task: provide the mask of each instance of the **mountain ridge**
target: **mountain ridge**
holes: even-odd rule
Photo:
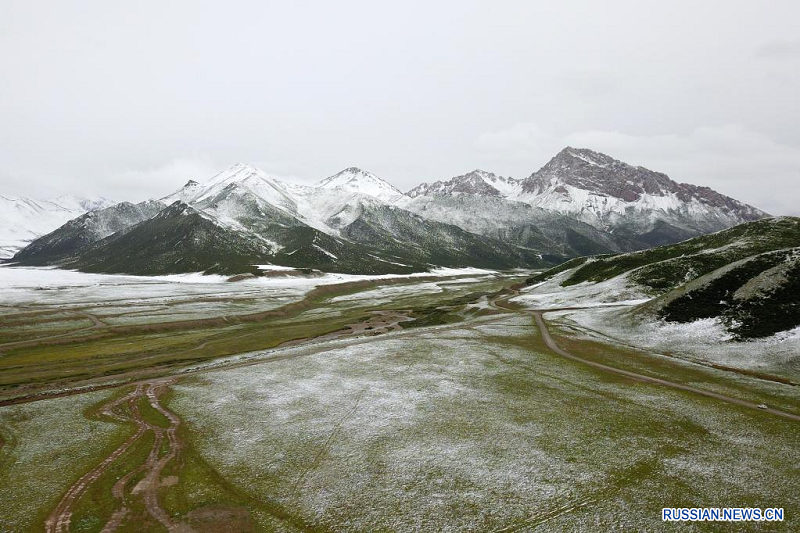
[[[595,151],[567,147],[527,179],[508,178],[478,169],[448,180],[421,184],[404,194],[380,177],[357,167],[348,167],[312,186],[287,183],[251,165],[238,163],[202,182],[190,179],[182,188],[146,205],[121,203],[85,220],[83,224],[68,224],[32,243],[13,259],[28,264],[92,263],[80,260],[83,253],[102,255],[102,251],[92,244],[141,225],[161,210],[180,202],[216,224],[213,229],[202,222],[204,234],[218,232],[221,242],[232,243],[240,237],[258,243],[260,261],[283,261],[297,266],[299,257],[288,257],[289,249],[308,249],[308,261],[324,268],[358,271],[358,254],[371,273],[382,269],[376,262],[417,269],[442,262],[441,266],[495,266],[499,268],[543,266],[586,254],[625,252],[678,241],[763,217],[766,213],[704,187],[677,184],[664,174],[629,165]],[[152,238],[169,234],[160,227]],[[233,231],[238,237],[222,235]]]

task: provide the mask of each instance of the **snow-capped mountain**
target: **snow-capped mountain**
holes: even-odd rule
[[[624,231],[632,235],[642,235],[655,231],[663,231],[668,225],[676,236],[683,238],[720,230],[734,225],[768,216],[764,212],[705,187],[677,183],[664,174],[641,167],[635,167],[594,151],[567,147],[536,172],[521,182],[521,192],[515,198],[543,209],[567,214],[597,227]]]
[[[481,219],[486,233],[500,228],[525,222],[541,225],[548,222],[542,213],[557,214],[584,223],[612,235],[621,250],[671,243],[702,234],[721,230],[745,222],[769,216],[762,211],[704,187],[674,182],[664,174],[627,164],[591,150],[566,147],[538,171],[524,179],[503,178],[487,172],[478,170],[444,181],[421,185],[409,191],[405,207],[417,213],[438,213],[437,220],[442,218],[442,206],[447,204],[450,209],[447,215],[457,224],[464,220],[471,220],[470,226],[474,232],[480,225],[476,222]],[[520,213],[517,203],[523,203],[539,209],[531,212],[528,221],[508,221],[507,213]],[[493,205],[489,208],[477,198],[493,197],[510,202],[507,206]],[[460,208],[453,206],[454,200],[442,200],[446,197],[462,197]]]
[[[153,202],[155,212],[132,211],[142,206],[122,203],[97,213],[114,219],[113,233],[95,230],[91,220],[101,218],[93,213],[72,221],[37,241],[15,256],[13,260],[26,264],[50,264],[93,271],[121,272],[149,274],[201,270],[220,272],[237,272],[249,265],[268,263],[346,272],[375,273],[419,271],[434,266],[508,268],[522,265],[537,266],[545,264],[537,250],[516,246],[491,237],[474,234],[454,225],[422,217],[387,201],[397,202],[407,197],[374,174],[350,167],[313,187],[286,183],[252,166],[237,164],[203,183],[191,181],[170,195]]]
[[[77,212],[87,212],[108,207],[116,203],[102,196],[88,196],[62,195],[48,201],[72,211]]]
[[[520,180],[498,176],[490,172],[477,169],[465,174],[446,181],[437,181],[431,184],[423,183],[405,193],[408,197],[415,198],[420,196],[466,194],[512,198],[520,194]]]
[[[205,211],[213,212],[220,221],[234,223],[242,217],[250,218],[277,209],[287,216],[325,233],[336,236],[342,226],[351,223],[363,204],[392,203],[404,197],[402,193],[385,181],[370,173],[354,167],[349,168],[321,181],[316,187],[285,182],[250,165],[238,163],[201,184],[191,181],[178,191],[159,200],[167,205],[179,200]]]
[[[191,181],[162,199],[134,205],[123,203],[79,217],[37,240],[13,258],[26,264],[50,264],[102,271],[162,273],[195,269],[229,272],[254,264],[271,264],[355,273],[406,272],[426,269],[432,265],[504,268],[553,264],[574,256],[635,250],[678,241],[766,216],[763,212],[707,188],[675,183],[663,174],[631,166],[590,150],[567,148],[527,179],[513,179],[478,170],[447,180],[417,186],[406,195],[376,175],[352,166],[312,186],[287,183],[250,165],[236,164],[206,181]]]
[[[317,187],[324,189],[337,189],[343,191],[353,192],[374,197],[391,204],[396,202],[404,196],[402,192],[384,180],[369,172],[356,167],[350,167],[319,182]]]
[[[57,198],[46,200],[36,200],[28,198],[17,198],[0,196],[0,258],[10,257],[34,239],[55,229],[70,220],[88,211],[112,205],[112,201],[99,197],[61,196]]]
[[[51,264],[79,254],[92,244],[118,232],[122,232],[132,226],[157,215],[166,206],[161,202],[150,200],[135,204],[125,202],[87,212],[67,222],[51,232],[39,237],[14,256],[15,260],[37,265]]]

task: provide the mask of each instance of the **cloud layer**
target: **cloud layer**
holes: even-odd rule
[[[348,166],[362,166],[405,190],[422,181],[444,179],[478,167],[517,177],[531,174],[566,144],[590,147],[626,161],[664,171],[676,180],[704,184],[775,213],[797,213],[800,136],[800,55],[796,29],[800,3],[778,0],[768,6],[738,0],[698,2],[681,1],[541,2],[536,1],[379,3],[351,0],[309,3],[150,1],[132,3],[7,0],[0,9],[0,194],[45,197],[66,192],[99,194],[121,200],[164,196],[190,179],[203,180],[235,162],[253,163],[272,173],[313,182]]]

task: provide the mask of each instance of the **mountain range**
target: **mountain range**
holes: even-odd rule
[[[435,183],[418,185],[405,194],[378,176],[353,166],[310,186],[287,183],[249,165],[237,164],[204,182],[191,180],[178,190],[158,200],[102,206],[69,221],[37,239],[12,258],[18,264],[53,265],[87,271],[151,274],[197,271],[226,273],[258,272],[256,265],[275,265],[354,273],[405,273],[440,266],[455,267],[470,266],[501,269],[546,267],[576,256],[633,251],[680,241],[769,216],[760,210],[706,188],[674,182],[664,174],[629,165],[594,151],[567,147],[536,172],[524,179],[506,178],[480,170]]]
[[[88,211],[114,205],[113,201],[100,197],[85,197],[66,195],[44,200],[38,200],[27,198],[8,197],[0,195],[0,258],[6,258],[11,257],[18,251],[36,238],[53,230],[72,219]]]

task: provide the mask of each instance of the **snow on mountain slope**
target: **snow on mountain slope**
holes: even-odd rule
[[[167,196],[160,199],[160,201],[166,205],[170,205],[176,201],[180,201],[186,203],[191,202],[195,197],[199,196],[201,192],[208,188],[193,180],[189,180],[182,188]]]
[[[178,200],[185,202],[202,211],[211,212],[219,220],[230,224],[235,221],[241,224],[260,216],[283,219],[279,223],[285,226],[294,224],[273,211],[276,209],[308,226],[333,236],[339,236],[339,229],[355,220],[365,204],[383,204],[395,202],[404,197],[401,192],[374,174],[352,167],[323,180],[315,187],[284,182],[265,173],[258,168],[239,163],[218,174],[205,183],[189,182],[176,192],[161,199],[166,205]]]
[[[521,190],[517,199],[545,209],[568,214],[595,226],[613,229],[622,226],[627,226],[635,232],[649,231],[659,220],[696,233],[720,230],[743,222],[763,218],[767,214],[753,207],[718,193],[709,188],[677,183],[664,174],[641,167],[635,167],[595,151],[567,147],[548,162],[544,167],[521,182]]]
[[[117,203],[101,196],[85,196],[63,195],[48,201],[72,211],[82,213],[111,206]]]
[[[65,223],[56,229],[36,239],[14,256],[14,261],[24,261],[28,264],[48,264],[82,252],[89,245],[113,234],[127,229],[158,214],[165,206],[161,202],[150,200],[135,204],[125,202],[87,212]]]
[[[632,166],[591,150],[567,147],[531,176],[521,180],[500,177],[488,172],[477,170],[448,180],[422,184],[409,191],[407,196],[413,199],[399,203],[423,215],[424,198],[430,199],[428,203],[442,203],[442,197],[490,197],[524,203],[550,213],[563,215],[610,233],[616,233],[636,247],[645,247],[675,242],[767,216],[764,212],[705,187],[676,183],[664,174]],[[496,227],[506,217],[498,211],[487,213],[471,211],[473,202],[463,202],[467,212],[453,211],[449,214],[455,224],[469,219],[471,229],[479,226],[477,219],[484,218],[483,226]],[[534,224],[542,220],[529,220]],[[515,211],[509,203],[509,211]]]
[[[101,197],[89,198],[74,196],[63,196],[49,200],[38,200],[0,196],[0,258],[12,257],[15,253],[27,245],[30,241],[55,229],[72,219],[88,211],[112,205],[110,201]]]
[[[228,187],[234,185],[247,190],[270,203],[289,212],[296,212],[296,203],[282,182],[259,169],[249,165],[238,163],[213,177],[200,187],[190,182],[179,191],[162,200],[166,202],[167,198],[172,199],[176,194],[187,198],[175,198],[195,204],[200,203],[218,194]],[[196,195],[191,195],[196,189]]]
[[[407,192],[407,196],[413,198],[420,196],[440,195],[467,194],[513,198],[520,194],[520,180],[498,176],[490,172],[477,169],[466,174],[452,178],[447,181],[437,181],[431,184],[423,183]]]
[[[540,253],[568,257],[579,255],[618,252],[636,248],[624,239],[619,239],[605,231],[565,215],[498,196],[487,196],[472,194],[455,194],[451,195],[420,195],[402,204],[403,208],[429,219],[458,226],[466,231],[499,239],[508,243],[536,250]]]
[[[373,174],[356,167],[350,167],[321,181],[316,187],[326,189],[337,189],[350,192],[354,192],[375,197],[387,203],[393,204],[404,197],[403,193],[389,183]]]

